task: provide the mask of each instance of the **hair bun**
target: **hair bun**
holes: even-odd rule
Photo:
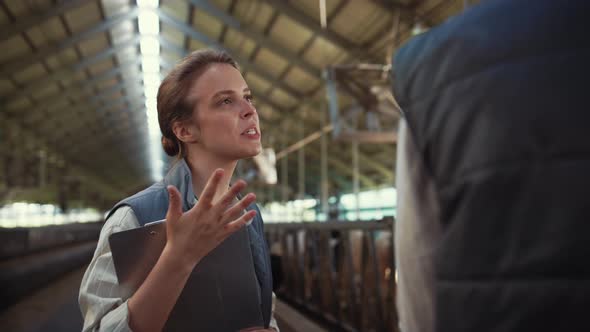
[[[166,137],[162,136],[162,144],[163,148],[167,155],[171,156],[173,157],[178,155],[179,151],[179,145],[177,141],[175,140],[170,139]]]

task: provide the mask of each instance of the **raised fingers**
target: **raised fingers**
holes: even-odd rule
[[[169,205],[166,216],[167,221],[173,222],[179,219],[182,214],[182,209],[181,196],[179,192],[176,187],[169,185],[171,186],[167,186],[167,190],[169,195]]]
[[[224,229],[227,231],[227,235],[229,235],[238,230],[242,227],[248,222],[255,217],[256,213],[256,210],[251,210],[246,213],[239,218],[235,220],[224,225]]]
[[[224,173],[223,169],[216,169],[213,173],[208,180],[206,185],[200,197],[199,196],[199,201],[207,205],[211,205],[217,188]]]
[[[226,222],[229,222],[239,217],[242,213],[242,211],[255,201],[256,197],[252,192],[244,197],[237,203],[229,209],[224,213],[221,219]]]
[[[246,182],[242,180],[238,180],[237,182],[233,184],[230,188],[222,197],[216,204],[215,209],[217,209],[219,213],[223,213],[227,208],[231,204],[238,193],[246,187]]]

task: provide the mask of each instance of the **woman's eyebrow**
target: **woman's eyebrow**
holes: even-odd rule
[[[235,94],[235,91],[231,90],[223,90],[215,93],[212,97],[213,98],[215,98],[221,95]],[[250,88],[247,87],[243,89],[243,93],[251,93],[251,92]]]
[[[212,97],[213,98],[215,98],[221,95],[234,94],[234,91],[232,90],[221,90],[223,91],[219,91],[215,93]]]

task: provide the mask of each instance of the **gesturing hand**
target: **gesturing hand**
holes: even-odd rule
[[[183,265],[191,269],[203,258],[230,235],[239,229],[255,216],[256,211],[250,211],[242,215],[245,208],[255,201],[255,195],[251,193],[242,198],[239,202],[232,206],[231,204],[236,196],[247,184],[241,180],[237,181],[217,202],[212,202],[223,174],[223,169],[217,169],[210,177],[200,198],[195,206],[187,212],[182,212],[182,203],[180,194],[174,186],[168,186],[169,198],[169,206],[166,217],[167,242],[165,250],[169,250]]]

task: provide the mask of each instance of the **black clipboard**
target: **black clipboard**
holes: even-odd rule
[[[233,332],[246,328],[257,326],[264,327],[261,305],[260,287],[255,273],[248,231],[246,225],[229,237],[199,262],[191,274],[164,327],[164,331],[224,331]],[[125,297],[131,296],[143,282],[157,261],[166,243],[166,226],[164,221],[157,221],[138,228],[111,234],[109,240],[117,277]]]

